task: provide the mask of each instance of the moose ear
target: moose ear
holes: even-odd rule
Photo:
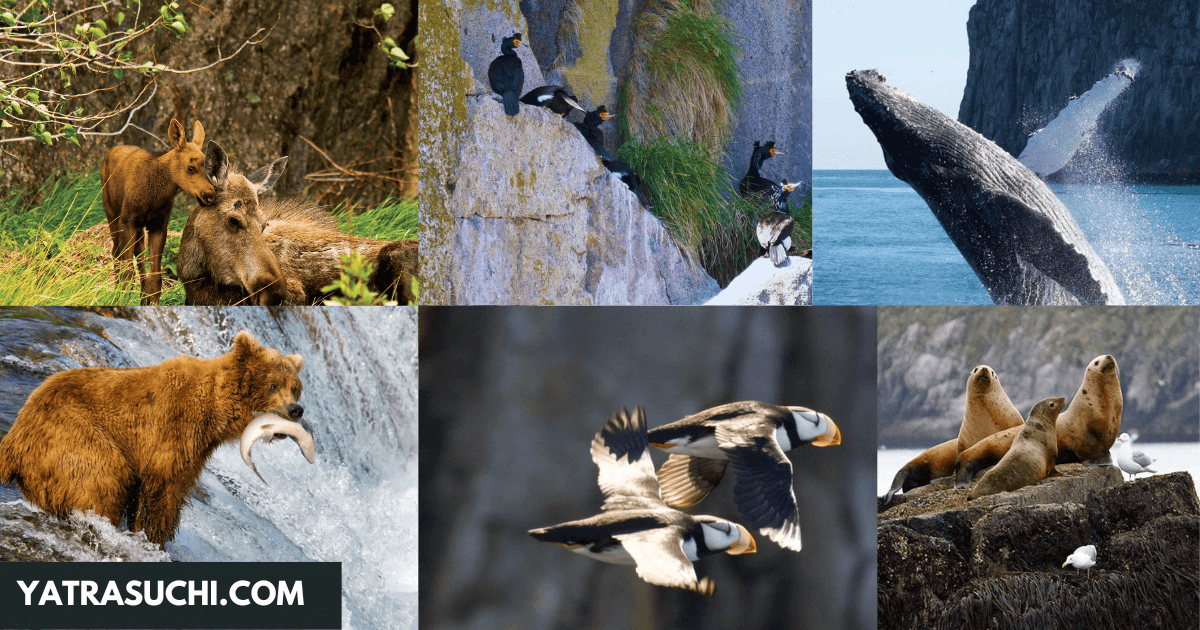
[[[261,193],[271,190],[282,175],[286,167],[289,158],[285,156],[276,160],[270,165],[251,174],[247,179],[256,187],[258,192]]]
[[[206,148],[204,166],[206,174],[211,182],[218,188],[224,188],[227,183],[229,164],[228,157],[222,148],[214,141],[209,141]]]
[[[199,120],[195,120],[193,125],[192,142],[198,146],[204,146],[205,132],[203,127]]]
[[[169,125],[168,136],[169,143],[174,149],[179,150],[183,149],[187,143],[183,126],[176,119],[172,119]]]

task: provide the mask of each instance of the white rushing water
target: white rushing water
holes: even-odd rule
[[[1049,123],[1030,138],[1018,159],[1027,167],[1043,178],[1062,169],[1079,148],[1095,131],[1099,117],[1110,104],[1133,83],[1134,78],[1140,69],[1140,63],[1133,59],[1125,59],[1118,63],[1110,74],[1099,81],[1083,95],[1069,101],[1066,107]]]
[[[311,466],[291,440],[255,444],[253,457],[266,485],[242,461],[236,444],[225,444],[214,453],[197,483],[199,491],[185,509],[175,539],[164,546],[171,559],[185,561],[336,561],[342,563],[344,629],[417,628],[417,357],[416,308],[402,307],[276,309],[239,307],[227,309],[142,308],[132,320],[87,314],[87,325],[100,327],[109,341],[134,365],[149,366],[183,353],[207,359],[227,353],[237,332],[248,329],[263,345],[305,358],[302,372],[304,417],[312,427],[318,455]],[[112,543],[117,559],[155,560],[154,546],[138,545],[143,535],[116,530],[102,518],[71,522],[61,541],[46,541],[49,548],[67,546],[80,528],[90,528]],[[83,366],[92,366],[87,345],[81,343],[77,356]]]

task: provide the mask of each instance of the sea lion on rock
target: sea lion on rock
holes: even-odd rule
[[[1110,463],[1109,451],[1119,432],[1123,402],[1119,379],[1119,369],[1113,355],[1101,355],[1092,360],[1087,367],[1083,381],[1069,407],[1061,415],[1056,428],[1058,455],[1056,464],[1085,462],[1096,464]],[[1019,431],[1019,427],[996,433],[980,441],[970,448],[960,453],[954,465],[955,488],[967,488],[980,471],[998,462],[1008,450]]]
[[[1111,464],[1110,450],[1120,432],[1123,401],[1117,364],[1113,355],[1101,355],[1092,360],[1088,366],[1082,383],[1070,405],[1062,414],[1058,423],[1058,437],[1059,463],[1083,462],[1093,464]]]
[[[1022,417],[1005,392],[995,372],[988,365],[980,365],[973,369],[968,378],[966,390],[966,406],[957,442],[957,451],[961,452],[990,435],[1009,428],[1022,426]]]
[[[896,493],[902,490],[906,492],[912,489],[929,484],[932,479],[950,475],[954,472],[954,465],[957,452],[958,438],[953,438],[925,451],[902,467],[895,476],[892,485],[884,498],[884,503],[888,504]]]
[[[1055,423],[1066,402],[1064,398],[1046,398],[1034,406],[1027,420],[1009,449],[997,465],[986,473],[969,493],[969,500],[1001,492],[1012,491],[1032,484],[1055,473],[1055,461],[1058,453]]]
[[[971,371],[966,383],[966,404],[958,438],[942,443],[927,450],[909,462],[898,471],[889,490],[885,496],[885,503],[889,503],[894,495],[900,490],[907,491],[927,484],[933,479],[953,474],[957,454],[995,432],[1014,427],[1020,427],[1023,423],[1021,415],[1003,389],[996,373],[988,365],[979,365]]]

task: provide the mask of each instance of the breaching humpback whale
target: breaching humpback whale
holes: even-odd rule
[[[1069,212],[1041,179],[1001,148],[977,132],[887,84],[885,76],[873,70],[849,72],[846,77],[847,89],[855,108],[880,143],[886,164],[894,176],[910,185],[923,198],[996,304],[1124,304],[1124,298],[1105,262],[1098,257]]]

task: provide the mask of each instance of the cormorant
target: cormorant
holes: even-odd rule
[[[587,113],[578,103],[575,96],[570,94],[560,86],[546,85],[533,89],[520,98],[520,102],[530,105],[545,107],[565,118],[574,109]]]
[[[612,160],[602,157],[602,163],[609,171],[617,175],[620,180],[635,193],[641,205],[648,209],[653,208],[641,189],[641,181],[628,165],[619,160]]]
[[[597,154],[606,159],[612,159],[612,155],[604,148],[604,136],[599,127],[602,123],[616,117],[608,113],[605,106],[601,105],[591,112],[587,112],[583,123],[574,123],[584,138]]]
[[[788,198],[793,190],[799,186],[799,182],[790,183],[785,179],[778,185],[772,184],[772,190],[770,196],[775,210],[764,215],[760,220],[756,229],[756,235],[762,249],[759,254],[768,254],[774,266],[780,266],[786,258],[786,252],[790,248],[794,222],[789,210],[787,203]]]
[[[755,141],[747,174],[740,182],[738,190],[740,196],[749,199],[754,196],[763,197],[769,196],[775,186],[774,182],[760,176],[760,171],[762,164],[765,160],[778,154],[783,154],[784,152],[775,148],[775,142],[771,141],[761,146],[759,141]]]
[[[503,97],[505,115],[514,116],[519,113],[519,97],[524,81],[523,64],[514,50],[522,44],[521,34],[516,32],[513,36],[504,38],[501,47],[501,53],[489,66],[488,75],[491,88]]]

